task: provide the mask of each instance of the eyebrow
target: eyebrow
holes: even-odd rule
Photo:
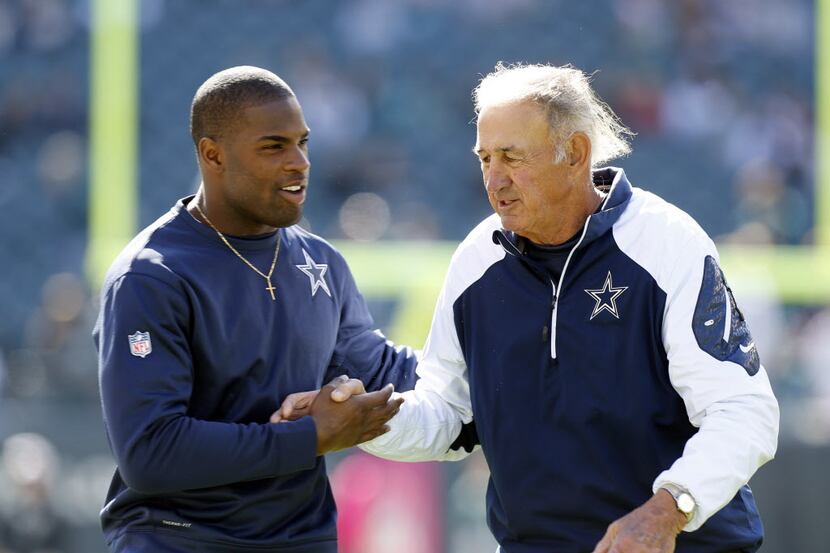
[[[508,146],[504,147],[498,148],[495,151],[503,153],[511,152],[520,151],[519,149],[514,146]],[[484,153],[486,153],[486,150],[482,148],[476,148],[474,145],[471,152],[480,157]]]
[[[292,141],[291,138],[279,135],[267,135],[259,138],[258,141],[270,141],[282,143],[287,143]],[[305,133],[300,136],[300,139],[308,138],[310,134],[310,131],[306,131]]]

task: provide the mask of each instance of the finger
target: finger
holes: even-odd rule
[[[352,396],[364,394],[365,390],[363,383],[358,379],[348,379],[348,380],[337,385],[331,396],[332,400],[336,402],[342,402],[347,400]]]
[[[290,405],[283,404],[278,410],[271,415],[269,422],[274,423],[293,422],[291,421],[297,420],[306,414],[304,409],[292,409]]]
[[[609,553],[610,548],[613,542],[613,534],[611,528],[609,527],[605,534],[598,544],[595,547],[592,553]]]
[[[333,379],[327,384],[336,387],[341,384],[345,383],[349,381],[349,376],[345,374],[343,374]]]
[[[381,427],[373,430],[364,432],[359,439],[359,444],[372,440],[390,431],[391,429],[389,425],[382,425]]]
[[[383,405],[375,408],[383,415],[389,417],[393,416],[398,413],[404,400],[403,397],[391,398],[385,405]]]
[[[306,410],[307,405],[289,404],[287,405],[283,405],[278,412],[280,420],[276,422],[288,422],[297,420],[306,414],[307,408]]]
[[[307,410],[311,403],[318,393],[315,389],[314,391],[302,392],[294,393],[290,394],[285,398],[278,411],[282,420],[295,420],[305,415]]]
[[[355,398],[354,399],[369,408],[372,408],[384,405],[388,402],[394,391],[394,387],[392,384],[388,384],[381,389],[382,390],[361,395]]]
[[[372,411],[367,420],[368,424],[368,429],[375,429],[387,424],[398,414],[399,410],[397,406],[394,405],[390,406],[375,407]]]

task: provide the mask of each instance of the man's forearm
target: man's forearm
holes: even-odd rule
[[[313,421],[309,418],[285,424],[241,424],[199,420],[184,416],[176,416],[158,422],[146,429],[134,440],[128,440],[123,444],[113,444],[120,474],[128,486],[142,493],[164,493],[223,485],[238,482],[277,476],[311,468],[316,461],[316,433]]]
[[[462,426],[462,421],[458,413],[437,394],[416,389],[402,394],[405,399],[400,411],[389,423],[391,430],[378,438],[359,446],[364,451],[383,458],[399,461],[457,460],[466,457],[469,453],[463,450],[458,451],[449,449],[451,445],[458,436]]]
[[[664,483],[672,483],[687,489],[695,499],[698,508],[693,518],[686,527],[687,532],[699,528],[706,520],[730,501],[741,487],[748,482],[757,469],[773,457],[777,446],[778,422],[778,407],[774,397],[770,395],[737,397],[720,404],[712,405],[703,419],[699,431],[687,443],[682,456],[670,468],[659,475],[652,486],[656,492]]]

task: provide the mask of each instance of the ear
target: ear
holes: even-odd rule
[[[586,167],[590,168],[591,162],[591,152],[592,148],[591,141],[585,133],[580,131],[576,131],[571,135],[566,144],[566,158],[569,165],[576,169],[582,169]]]
[[[224,153],[222,145],[213,139],[208,137],[202,137],[199,141],[197,148],[198,156],[200,164],[204,169],[216,172],[222,172],[224,168]]]

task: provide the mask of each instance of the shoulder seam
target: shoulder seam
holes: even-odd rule
[[[137,271],[129,270],[120,275],[109,284],[107,292],[109,292],[116,283],[123,280],[129,276],[136,276],[145,277],[161,283],[172,290],[180,292],[174,285],[154,275],[149,274]],[[170,273],[174,274],[177,278],[181,279],[180,275],[170,269]]]

